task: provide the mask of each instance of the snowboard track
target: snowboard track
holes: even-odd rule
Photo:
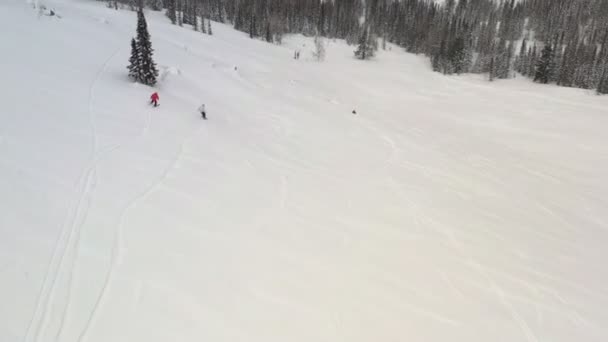
[[[90,313],[85,325],[76,341],[80,342],[87,341],[89,332],[96,322],[106,302],[115,278],[116,269],[123,261],[125,248],[124,237],[125,223],[130,211],[160,188],[167,179],[171,172],[177,167],[184,156],[184,148],[187,142],[193,138],[194,134],[198,130],[194,130],[190,135],[182,140],[178,151],[175,156],[160,176],[156,180],[137,195],[125,206],[121,212],[119,220],[115,230],[115,238],[112,249],[110,267],[107,272],[100,292]]]
[[[98,70],[89,87],[88,106],[88,117],[92,143],[92,149],[88,164],[83,170],[79,178],[77,199],[68,212],[60,230],[60,235],[53,248],[52,256],[47,268],[37,300],[34,312],[31,318],[23,338],[23,342],[34,341],[39,341],[48,324],[49,314],[58,290],[58,281],[64,270],[68,273],[68,290],[66,304],[62,314],[60,327],[54,339],[56,342],[60,337],[71,295],[73,267],[76,263],[82,226],[86,220],[91,203],[91,196],[95,188],[97,180],[97,164],[103,155],[110,152],[116,148],[99,152],[97,132],[93,107],[96,86],[103,75],[112,59],[120,52],[122,48],[118,48],[106,59]],[[65,270],[65,264],[70,252],[74,253],[68,270]]]

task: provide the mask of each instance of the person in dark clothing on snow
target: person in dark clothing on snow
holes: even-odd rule
[[[203,104],[199,107],[199,111],[201,114],[203,119],[205,120],[207,119],[206,116],[205,104]]]
[[[153,104],[155,108],[156,107],[158,106],[159,96],[157,92],[155,92],[151,95],[150,100],[151,98],[150,104]]]

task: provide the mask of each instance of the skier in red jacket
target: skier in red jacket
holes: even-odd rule
[[[155,92],[151,95],[150,100],[151,98],[150,104],[153,104],[155,108],[156,107],[158,106],[159,96],[157,92]]]

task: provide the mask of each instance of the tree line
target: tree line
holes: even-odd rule
[[[133,6],[142,1],[150,8],[159,10],[164,9],[173,23],[193,25],[210,20],[231,24],[238,30],[248,33],[250,37],[280,44],[285,34],[298,33],[310,36],[344,39],[350,44],[359,44],[354,54],[363,60],[373,56],[375,50],[389,42],[399,46],[410,52],[429,56],[433,70],[447,74],[476,73],[487,74],[490,80],[512,78],[519,74],[540,83],[553,83],[563,86],[597,90],[601,94],[608,94],[608,0],[446,0],[440,4],[426,0],[115,0],[104,0],[115,4],[122,3]]]

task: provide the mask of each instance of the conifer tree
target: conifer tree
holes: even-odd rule
[[[550,44],[546,44],[541,53],[540,59],[537,61],[535,74],[534,81],[545,84],[549,82],[552,77],[553,69],[552,71],[553,55],[553,50]]]
[[[465,44],[465,39],[461,37],[453,41],[452,45],[448,51],[449,66],[449,70],[445,70],[448,74],[453,72],[459,74],[463,73],[468,72],[471,62],[471,57],[469,52]]]
[[[531,77],[535,76],[536,72],[537,57],[537,48],[535,43],[533,47],[529,49],[528,64],[529,69],[528,70],[528,75]]]
[[[198,31],[199,29],[198,20],[197,16],[195,16],[193,17],[192,26],[194,31]],[[203,30],[200,31],[204,33],[204,28]]]
[[[211,21],[209,18],[207,21],[208,26],[207,27],[207,34],[212,35],[213,35],[212,27],[211,25]]]
[[[270,28],[270,22],[268,22],[266,26],[266,37],[265,37],[267,42],[272,43],[273,41],[272,34]]]
[[[433,70],[437,72],[444,72],[444,64],[445,66],[444,57],[446,54],[446,45],[444,40],[442,40],[439,46],[439,47],[438,51],[434,53],[431,57],[431,61]]]
[[[511,74],[512,66],[512,62],[514,54],[514,45],[512,41],[509,41],[506,48],[506,53],[504,57],[503,65],[504,71],[504,75],[503,73],[504,78],[511,78],[512,72]]]
[[[132,37],[131,44],[131,55],[129,59],[129,64],[127,68],[129,71],[128,76],[132,79],[136,81],[139,73],[138,52],[136,40]]]
[[[525,76],[527,73],[527,39],[524,39],[521,45],[519,54],[516,59],[515,65],[516,71],[520,73]]]
[[[604,65],[603,68],[604,70],[600,79],[597,89],[597,93],[602,95],[607,94],[608,94],[608,65]]]
[[[182,16],[182,23],[185,24],[192,24],[190,6],[188,0],[183,0],[181,8]]]
[[[353,52],[358,59],[365,60],[373,57],[375,52],[373,47],[369,40],[369,30],[367,26],[366,27],[361,34],[359,38],[357,51]]]
[[[199,30],[198,13],[198,8],[196,4],[196,2],[194,2],[191,7],[191,18],[194,31],[198,31]],[[204,31],[204,20],[202,23],[203,28],[202,31]]]
[[[171,20],[172,24],[176,24],[177,19],[176,16],[176,0],[167,0],[167,7],[166,16]]]
[[[142,9],[140,8],[137,13],[138,17],[137,32],[137,39],[136,43],[137,51],[137,73],[136,80],[141,83],[147,85],[152,86],[156,84],[156,80],[158,73],[155,62],[153,60],[153,50],[151,45],[150,36],[147,29],[147,24]]]
[[[184,17],[183,12],[183,3],[180,1],[182,0],[177,0],[177,6],[176,4],[177,12],[176,11],[177,19],[177,23],[180,27],[183,26],[183,22]]]
[[[559,82],[563,57],[562,49],[560,44],[558,44],[556,39],[556,42],[553,47],[553,52],[551,61],[549,69],[550,69],[549,80],[550,83],[555,82]]]
[[[257,36],[256,31],[256,19],[255,15],[253,15],[251,16],[249,32],[250,38],[255,38],[253,37]]]

